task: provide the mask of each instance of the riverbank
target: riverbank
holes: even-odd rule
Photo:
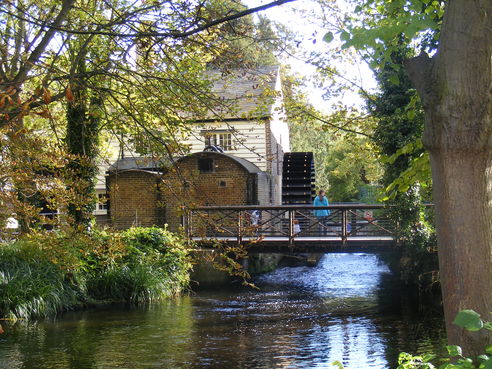
[[[0,318],[12,320],[54,316],[64,311],[85,307],[115,302],[138,304],[161,300],[178,294],[189,285],[189,274],[192,264],[184,239],[177,235],[161,228],[133,228],[122,232],[109,232],[97,230],[90,233],[48,232],[30,234],[14,242],[0,245]]]

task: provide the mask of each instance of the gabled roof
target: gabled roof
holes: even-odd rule
[[[217,70],[211,70],[206,73],[206,78],[210,80],[213,84],[212,91],[217,98],[217,105],[210,110],[205,118],[197,118],[198,121],[203,120],[252,119],[266,118],[271,116],[276,99],[280,96],[280,92],[277,87],[278,81],[280,77],[279,70],[279,66],[271,66],[267,67],[263,67],[253,70],[235,70],[224,72]]]

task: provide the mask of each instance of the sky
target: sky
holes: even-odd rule
[[[298,47],[304,50],[322,52],[333,46],[336,46],[336,39],[331,42],[335,45],[328,44],[322,40],[328,30],[316,20],[316,16],[324,15],[329,22],[336,23],[335,16],[321,8],[317,2],[312,0],[296,0],[296,1],[269,9],[260,13],[277,23],[283,24],[299,35],[300,42]],[[368,91],[374,91],[376,87],[376,82],[371,71],[365,62],[359,59],[354,62],[347,60],[336,61],[335,64],[345,77],[359,85]],[[335,109],[334,104],[341,99],[323,99],[325,90],[312,86],[306,90],[310,102],[322,111],[329,112]],[[307,76],[312,76],[315,70],[313,66],[292,57],[284,57],[282,63],[290,65],[292,70]],[[365,103],[354,88],[341,98],[342,104],[363,107]],[[250,7],[255,7],[271,1],[269,0],[244,0],[244,3]],[[343,0],[337,0],[337,4],[343,9],[350,12],[350,6]],[[302,10],[313,13],[312,17],[299,15],[295,10]]]

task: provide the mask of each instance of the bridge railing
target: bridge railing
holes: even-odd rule
[[[187,209],[183,218],[183,225],[189,238],[211,238],[235,240],[239,243],[245,240],[250,241],[277,238],[285,239],[292,244],[295,240],[318,239],[336,239],[342,242],[356,238],[368,238],[395,237],[395,226],[388,216],[388,207],[383,205],[347,204],[319,207],[299,205],[265,206],[206,206]],[[315,210],[329,210],[330,214],[325,217],[317,217]]]

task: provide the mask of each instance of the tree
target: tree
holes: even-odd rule
[[[423,142],[430,154],[436,210],[441,282],[447,331],[450,342],[464,347],[467,352],[482,352],[483,346],[492,343],[491,333],[469,333],[451,323],[459,310],[473,309],[483,316],[488,316],[492,310],[492,253],[492,186],[491,160],[492,156],[492,2],[488,1],[453,0],[448,2],[441,31],[437,53],[430,59],[425,53],[406,62],[407,70],[422,99],[426,122]]]
[[[355,109],[339,105],[335,106],[337,110],[331,113],[324,113],[315,108],[305,97],[306,84],[305,78],[295,74],[287,74],[284,70],[283,81],[283,92],[286,111],[290,125],[291,151],[304,151],[313,152],[315,165],[316,186],[327,190],[330,201],[340,202],[355,201],[363,201],[374,202],[378,183],[381,176],[381,167],[377,161],[377,156],[370,139],[375,126],[375,120]]]
[[[55,140],[61,150],[71,158],[64,174],[66,185],[72,194],[66,204],[75,224],[88,224],[94,204],[94,177],[97,172],[96,161],[99,136],[102,129],[132,135],[137,147],[142,148],[138,141],[146,142],[146,149],[159,156],[166,155],[171,156],[181,149],[176,140],[181,130],[186,130],[188,117],[203,114],[207,109],[224,103],[210,96],[210,83],[203,78],[203,70],[224,46],[220,36],[225,28],[230,35],[235,32],[234,25],[255,12],[294,0],[280,0],[251,9],[246,8],[237,1],[230,1],[235,7],[220,6],[221,1],[162,1],[129,3],[118,0],[92,2],[90,6],[84,2],[72,0],[48,3],[37,0],[10,0],[0,4],[0,33],[4,42],[0,49],[0,131],[9,132],[12,140],[19,140],[26,116],[31,121],[34,113],[48,120],[43,124],[35,123],[37,129],[66,136],[64,142]],[[60,109],[62,101],[67,113],[63,119],[59,113],[55,120],[52,113]],[[30,160],[29,156],[24,156],[17,161]],[[245,32],[238,32],[237,37],[245,37]],[[35,179],[30,187],[36,188]],[[5,147],[18,147],[13,144]]]
[[[150,4],[138,2],[130,5],[123,1],[103,2],[93,7],[98,12],[89,12],[88,23],[80,27],[65,23],[73,12],[86,12],[85,5],[74,0],[55,1],[51,6],[38,0],[19,1],[9,0],[0,4],[0,33],[4,42],[1,52],[0,85],[0,96],[2,103],[0,110],[0,128],[21,116],[25,115],[34,107],[48,104],[65,96],[64,90],[52,95],[46,100],[46,87],[52,80],[52,74],[56,69],[57,54],[61,52],[71,35],[104,35],[127,49],[119,57],[127,58],[132,45],[138,40],[152,47],[160,45],[160,51],[170,47],[179,48],[183,46],[182,42],[207,30],[211,30],[213,35],[213,28],[256,12],[296,0],[278,0],[253,8],[219,14],[207,11],[207,1],[182,0],[178,2],[156,1]],[[26,82],[34,80],[39,73],[43,76],[40,88],[25,89]],[[55,36],[61,37],[61,45],[57,43]],[[201,42],[199,37],[192,40],[195,44]],[[50,55],[54,57],[46,65],[45,62]],[[104,5],[104,12],[99,5]],[[98,74],[97,70],[90,74]]]
[[[491,67],[492,47],[492,2],[485,0],[452,0],[445,3],[417,0],[412,2],[402,1],[393,2],[371,1],[366,3],[377,23],[373,29],[355,26],[352,36],[348,33],[343,35],[347,46],[355,46],[369,51],[390,46],[391,41],[403,34],[408,42],[417,40],[421,45],[421,55],[405,61],[405,67],[421,98],[425,117],[423,142],[430,155],[436,216],[440,271],[446,326],[450,343],[461,345],[467,353],[483,352],[483,347],[492,342],[490,333],[472,333],[464,331],[452,323],[458,311],[464,309],[472,309],[486,317],[492,310],[492,251],[492,204],[490,200],[492,193],[491,179],[492,139],[492,71]],[[424,41],[434,36],[438,37],[437,48],[433,56],[428,56]],[[384,9],[388,11],[383,18],[376,10]],[[439,32],[428,32],[436,27]]]
[[[374,202],[378,190],[377,185],[381,176],[381,167],[378,162],[375,150],[368,137],[342,132],[337,133],[334,129],[315,121],[305,121],[291,124],[290,131],[292,151],[313,152],[315,163],[316,186],[327,190],[328,197],[331,202],[349,202],[353,201]]]

